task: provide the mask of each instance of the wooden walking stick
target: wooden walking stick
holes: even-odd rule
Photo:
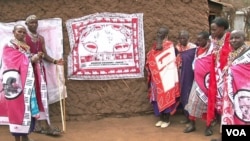
[[[59,93],[60,97],[60,109],[61,113],[62,127],[62,131],[65,132],[66,132],[66,120],[65,116],[66,118],[65,114],[66,116],[65,107],[65,93],[60,91],[60,88],[58,88]],[[61,71],[58,71],[58,65],[56,65],[56,69],[58,81],[58,85],[60,82],[60,72],[64,73],[63,72],[64,69],[63,68],[65,66],[62,66],[62,69]],[[65,84],[64,81],[63,77],[62,79],[64,85]]]

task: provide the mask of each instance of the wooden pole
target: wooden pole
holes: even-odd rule
[[[66,124],[65,115],[66,115],[65,112],[66,114],[65,109],[65,95],[62,91],[61,93],[59,86],[58,89],[60,97],[60,106],[61,116],[62,126],[62,130],[65,134],[66,130]],[[58,81],[58,84],[60,84],[60,79],[58,71],[59,73],[58,68],[58,67],[56,64],[56,69]]]

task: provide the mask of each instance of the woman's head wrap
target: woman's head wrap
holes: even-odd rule
[[[31,15],[26,18],[26,23],[28,23],[32,20],[36,20],[37,18],[37,16],[35,15]]]

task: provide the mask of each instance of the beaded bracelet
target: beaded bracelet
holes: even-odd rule
[[[57,62],[54,58],[53,60],[53,63],[56,64],[57,64]]]

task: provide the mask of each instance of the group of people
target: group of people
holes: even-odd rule
[[[25,25],[18,24],[14,26],[13,33],[13,37],[3,48],[2,56],[3,70],[3,83],[6,101],[7,106],[8,108],[7,112],[9,121],[9,128],[11,133],[14,137],[16,141],[31,141],[28,136],[30,132],[36,132],[45,134],[50,135],[60,135],[62,131],[58,128],[52,127],[50,123],[49,117],[48,96],[46,85],[47,85],[46,80],[45,68],[43,64],[43,60],[56,65],[63,65],[64,61],[62,58],[57,60],[49,56],[46,51],[44,37],[40,35],[37,31],[38,25],[38,17],[35,15],[31,15],[26,18]]]
[[[161,117],[154,126],[164,128],[170,126],[170,116],[175,113],[178,109],[182,109],[185,119],[179,122],[187,125],[184,129],[183,133],[189,133],[196,130],[195,123],[196,119],[202,119],[206,121],[205,136],[209,136],[213,134],[212,126],[217,122],[220,122],[220,125],[234,125],[236,124],[245,125],[250,123],[249,117],[250,113],[250,88],[249,84],[250,60],[249,55],[250,51],[250,47],[245,44],[245,35],[243,31],[235,30],[229,32],[229,23],[225,18],[217,17],[211,23],[211,34],[206,31],[202,31],[197,34],[196,42],[192,44],[189,40],[189,32],[185,30],[179,31],[178,43],[175,45],[172,41],[168,40],[168,35],[169,29],[165,26],[160,27],[157,33],[156,40],[152,48],[147,54],[146,63],[146,67],[148,79],[148,96],[152,104],[155,115]]]
[[[206,120],[206,128],[204,133],[207,137],[213,134],[212,126],[214,121],[219,120],[221,125],[250,124],[250,87],[248,82],[250,75],[246,75],[250,72],[250,48],[245,43],[245,36],[244,32],[235,30],[231,32],[228,31],[229,25],[226,19],[219,17],[213,20],[211,24],[211,36],[208,31],[203,31],[197,34],[197,40],[194,44],[189,41],[189,32],[185,30],[179,31],[179,41],[176,45],[168,39],[169,29],[165,26],[160,27],[157,32],[156,41],[153,45],[152,49],[147,53],[146,68],[148,76],[148,96],[152,104],[155,115],[161,117],[154,126],[164,128],[170,126],[170,117],[180,108],[182,109],[185,119],[179,122],[187,125],[183,132],[187,134],[196,130],[195,123],[197,118]],[[8,114],[10,131],[15,138],[15,141],[30,141],[28,134],[34,131],[51,135],[60,135],[62,131],[51,127],[48,114],[48,109],[45,69],[43,65],[43,60],[58,65],[64,65],[63,59],[56,60],[49,56],[46,51],[44,37],[37,32],[38,24],[38,19],[35,15],[31,15],[26,18],[26,27],[23,25],[15,25],[13,32],[14,38],[9,41],[4,47],[2,56],[3,68],[3,82],[7,106],[8,106]],[[42,125],[41,121],[45,121]]]

